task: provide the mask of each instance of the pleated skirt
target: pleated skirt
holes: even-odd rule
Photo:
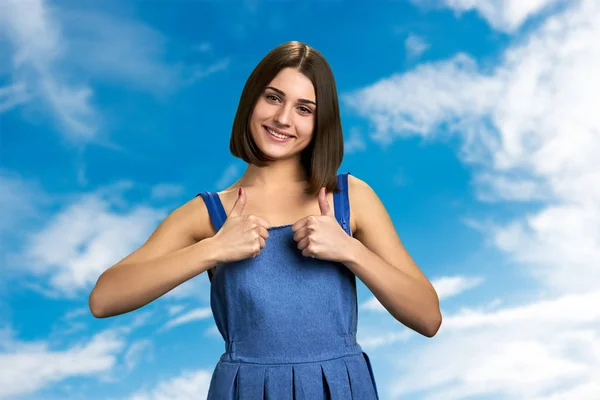
[[[351,355],[323,361],[282,364],[267,364],[242,362],[218,361],[212,376],[207,400],[372,400],[378,400],[378,393],[370,361],[365,351],[359,354]]]

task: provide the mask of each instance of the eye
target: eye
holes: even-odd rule
[[[278,97],[272,94],[266,94],[265,97],[269,100],[275,99],[274,100],[279,100],[279,98]]]
[[[303,113],[307,113],[308,114],[312,113],[312,110],[310,108],[302,106],[302,107],[299,108],[301,109]]]

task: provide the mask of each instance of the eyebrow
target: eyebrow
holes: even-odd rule
[[[270,89],[276,92],[282,96],[284,97],[286,96],[284,92],[282,90],[275,88],[271,86],[268,86],[264,89]],[[316,102],[310,100],[304,99],[298,99],[298,102],[306,104],[312,104],[316,106]]]

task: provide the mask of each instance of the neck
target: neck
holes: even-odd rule
[[[283,186],[299,184],[307,181],[308,178],[298,159],[290,159],[286,160],[278,160],[264,167],[258,167],[250,163],[243,175],[235,186],[250,187],[258,187],[262,189],[279,188]]]

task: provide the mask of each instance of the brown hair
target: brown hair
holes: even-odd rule
[[[333,73],[327,61],[318,51],[301,42],[291,41],[278,46],[269,52],[259,63],[251,73],[243,89],[233,124],[230,142],[230,150],[233,155],[247,162],[261,167],[274,160],[259,150],[248,129],[251,115],[255,105],[265,88],[282,69],[290,67],[294,68],[310,79],[315,89],[317,103],[315,127],[311,141],[301,154],[301,162],[309,179],[306,193],[316,195],[321,187],[325,186],[328,192],[339,192],[336,176],[343,157],[343,137],[337,92]]]

